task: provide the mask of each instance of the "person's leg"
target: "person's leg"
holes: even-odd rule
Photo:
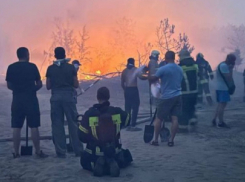
[[[219,122],[220,123],[224,122],[224,109],[226,108],[227,104],[228,103],[220,103],[219,112],[218,114]]]
[[[41,153],[40,152],[40,139],[39,132],[38,128],[31,128],[31,135],[34,146],[37,154]]]
[[[61,101],[57,101],[55,102],[51,102],[51,112],[52,128],[52,132],[55,148],[57,155],[62,157],[66,155],[66,139],[64,125],[64,112]]]
[[[210,107],[211,106],[213,105],[213,101],[211,95],[209,87],[209,83],[208,82],[203,84],[203,88],[206,98],[207,101]]]
[[[201,83],[201,81],[199,81],[198,90],[198,104],[203,104],[203,87]]]
[[[69,133],[71,142],[74,152],[76,156],[80,156],[82,151],[83,151],[83,146],[79,139],[77,129],[78,131],[77,117],[76,119],[77,115],[76,104],[73,102],[64,102],[63,105],[64,110],[66,118],[67,118]]]
[[[14,157],[19,157],[20,153],[19,151],[21,139],[21,129],[23,126],[25,119],[25,115],[22,103],[20,99],[15,97],[13,100],[11,108],[11,116],[12,114],[11,121],[11,126],[13,129],[13,139]]]
[[[136,125],[137,118],[139,110],[140,102],[139,94],[138,89],[135,88],[135,90],[133,94],[133,98],[134,98],[132,101],[132,126],[135,127]]]
[[[14,153],[15,155],[19,155],[20,154],[19,151],[21,139],[21,128],[13,128],[13,141]]]
[[[177,132],[178,132],[179,125],[178,122],[178,117],[176,116],[172,116],[172,121],[171,132],[171,136],[169,140],[169,142],[173,142]]]
[[[154,142],[158,142],[159,134],[160,136],[161,126],[162,123],[161,118],[160,120],[157,116],[154,122],[154,133],[155,137],[154,138]]]

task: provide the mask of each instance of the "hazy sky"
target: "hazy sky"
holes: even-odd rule
[[[154,35],[156,27],[161,19],[169,18],[171,22],[176,25],[177,32],[186,32],[192,42],[195,46],[197,51],[203,49],[209,59],[220,47],[216,46],[220,43],[220,40],[211,40],[215,38],[209,38],[209,33],[203,34],[206,30],[224,26],[228,24],[235,24],[237,25],[245,23],[244,17],[245,13],[244,9],[245,5],[245,0],[0,0],[0,62],[6,64],[14,61],[16,48],[20,46],[27,46],[30,50],[41,49],[46,49],[50,39],[51,33],[53,29],[53,21],[54,17],[72,18],[72,27],[81,27],[86,24],[93,40],[98,47],[109,35],[109,31],[114,24],[116,20],[124,16],[132,19],[136,22],[136,26],[138,30],[139,37],[143,37],[149,41]],[[205,50],[212,46],[212,50]],[[10,60],[6,62],[6,58]]]

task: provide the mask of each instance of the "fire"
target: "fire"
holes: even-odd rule
[[[101,71],[99,70],[95,72],[97,73],[95,74],[101,75]]]

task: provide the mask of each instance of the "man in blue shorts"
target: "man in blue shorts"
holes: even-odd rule
[[[230,95],[229,90],[234,89],[235,89],[235,87],[233,77],[233,71],[232,71],[234,67],[236,59],[235,55],[231,54],[228,54],[226,59],[227,60],[223,62],[219,64],[219,65],[216,72],[217,79],[217,83],[216,92],[218,105],[216,111],[214,118],[212,122],[213,126],[217,126],[218,128],[222,127],[225,128],[229,128],[225,122],[224,121],[224,110],[226,107],[228,102],[230,102]],[[217,117],[219,120],[219,122],[216,122]]]

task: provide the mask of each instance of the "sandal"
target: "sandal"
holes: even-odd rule
[[[159,143],[155,141],[153,141],[149,144],[155,146],[159,146]]]
[[[171,147],[175,146],[174,145],[174,142],[168,142],[168,146]]]

